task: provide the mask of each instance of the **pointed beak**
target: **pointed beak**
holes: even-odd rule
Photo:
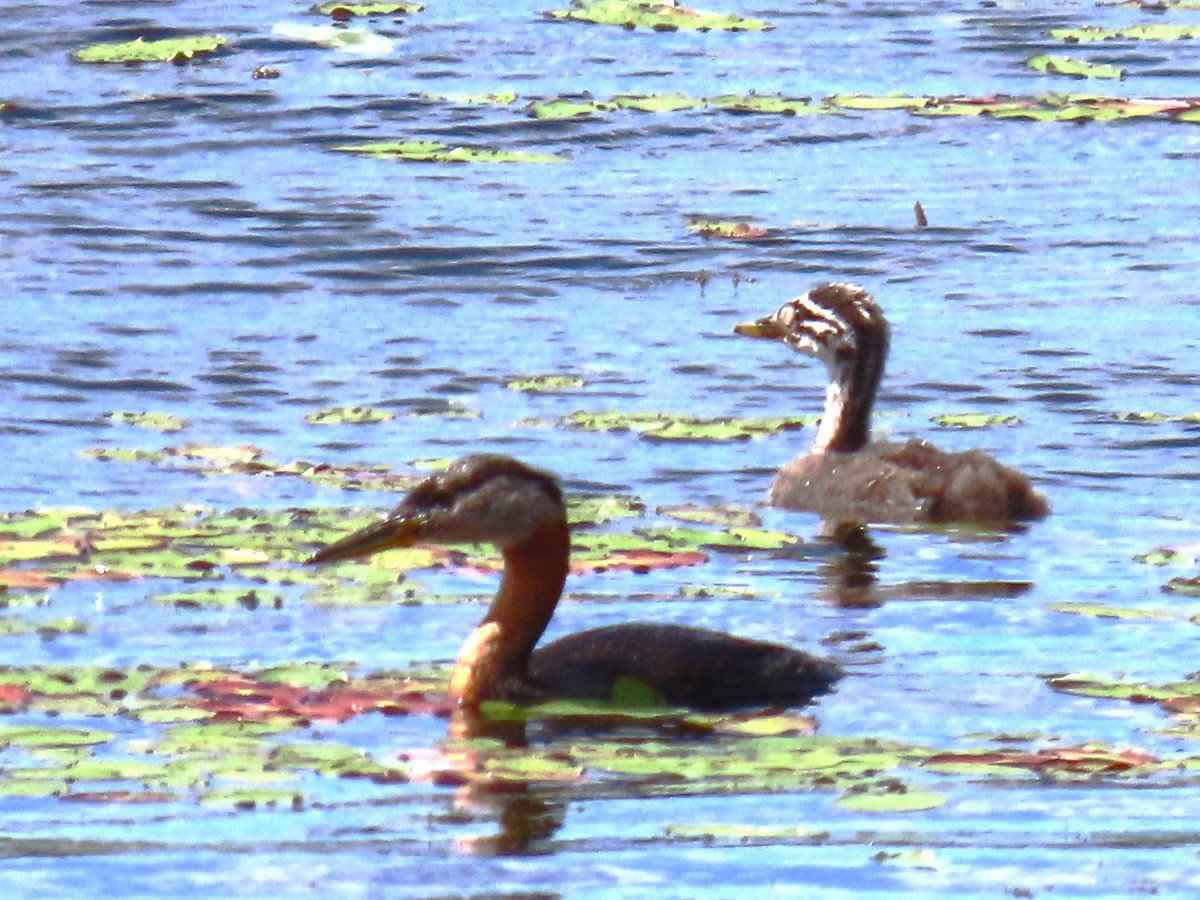
[[[390,516],[363,528],[317,551],[304,563],[309,565],[341,561],[365,557],[387,549],[409,547],[416,543],[427,520],[426,515],[409,513]]]
[[[760,319],[741,323],[735,326],[734,332],[739,335],[750,337],[766,339],[779,339],[784,337],[784,331],[778,321],[773,317],[765,317]]]

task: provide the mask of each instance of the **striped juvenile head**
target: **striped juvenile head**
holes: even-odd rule
[[[830,283],[821,285],[785,303],[772,315],[736,326],[735,332],[745,336],[780,340],[796,350],[818,357],[832,370],[842,368],[860,354],[885,355],[888,343],[888,325],[878,305],[866,291],[858,286],[841,283]]]

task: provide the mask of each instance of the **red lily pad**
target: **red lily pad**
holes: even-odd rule
[[[925,766],[937,768],[970,769],[976,767],[1008,767],[1050,773],[1059,772],[1093,774],[1126,772],[1136,768],[1156,764],[1159,760],[1148,752],[1135,749],[1118,750],[1110,748],[1085,745],[1076,747],[1050,748],[1029,752],[1010,750],[991,750],[939,753],[933,754],[925,760]]]
[[[694,550],[666,551],[646,549],[632,549],[628,550],[616,550],[602,558],[572,561],[571,571],[575,574],[628,571],[643,573],[658,569],[686,567],[705,563],[708,559],[706,554]]]

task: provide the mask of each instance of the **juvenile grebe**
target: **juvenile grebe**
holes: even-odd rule
[[[554,477],[506,456],[483,454],[464,457],[417,485],[388,517],[316,552],[308,563],[339,561],[416,543],[494,543],[503,554],[504,569],[500,587],[482,621],[466,641],[452,670],[450,698],[461,707],[474,707],[487,698],[530,703],[551,698],[612,699],[618,680],[629,679],[651,689],[662,702],[699,709],[724,709],[801,704],[830,689],[841,673],[833,664],[788,647],[742,639],[717,632],[667,624],[633,623],[599,628],[570,635],[533,651],[560,599],[569,566],[570,535],[561,490]]]
[[[1027,477],[979,450],[954,453],[943,451],[918,438],[902,444],[869,441],[871,413],[889,349],[889,326],[879,306],[863,288],[846,284],[824,284],[784,304],[771,316],[736,326],[736,334],[780,340],[796,350],[815,356],[824,363],[830,376],[824,411],[812,451],[783,466],[772,481],[768,502],[779,507],[815,511],[827,520],[870,522],[962,522],[999,523],[1043,518],[1050,512],[1044,495],[1033,489]]]

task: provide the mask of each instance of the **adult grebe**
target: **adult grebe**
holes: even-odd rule
[[[529,703],[552,698],[612,699],[617,682],[627,679],[652,690],[658,700],[670,704],[710,710],[802,704],[829,690],[841,673],[835,665],[792,648],[738,638],[717,632],[667,624],[634,623],[604,627],[573,634],[534,650],[560,599],[569,565],[570,536],[561,490],[554,477],[506,456],[482,454],[464,457],[417,485],[388,517],[316,552],[308,563],[339,561],[416,543],[493,543],[503,553],[504,569],[500,587],[482,621],[463,645],[451,677],[450,698],[461,707],[474,707],[487,698]]]
[[[812,451],[783,466],[772,481],[768,502],[786,508],[814,511],[829,520],[867,522],[961,522],[1000,523],[1043,518],[1050,512],[1044,495],[1033,489],[1027,477],[979,450],[954,453],[943,451],[918,438],[902,444],[869,441],[871,413],[889,349],[889,326],[877,302],[861,287],[837,283],[821,285],[781,306],[773,315],[736,326],[735,333],[751,337],[781,340],[795,350],[815,356],[825,364],[830,377],[824,411]]]

